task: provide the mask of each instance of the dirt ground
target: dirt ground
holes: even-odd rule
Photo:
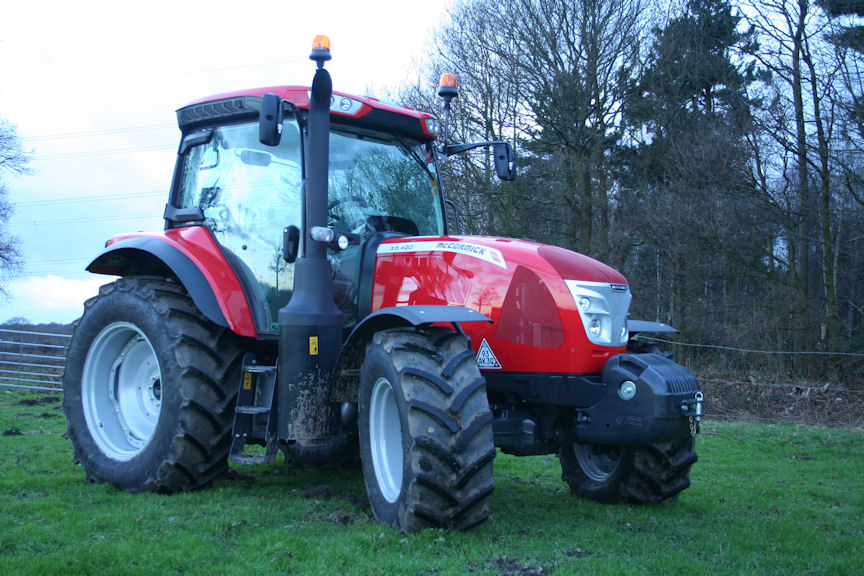
[[[864,389],[857,389],[847,384],[831,383],[802,383],[776,382],[716,374],[697,374],[705,395],[705,418],[724,420],[737,420],[815,425],[835,427],[864,427]]]

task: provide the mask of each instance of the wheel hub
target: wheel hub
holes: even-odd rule
[[[605,482],[617,470],[620,459],[620,450],[614,447],[602,447],[577,443],[573,443],[574,452],[582,470],[591,480],[598,482]]]
[[[150,442],[161,412],[162,390],[161,372],[154,350],[146,336],[133,324],[118,321],[105,327],[94,340],[85,361],[82,377],[82,399],[86,421],[93,439],[104,454],[115,460],[126,461],[136,456]]]

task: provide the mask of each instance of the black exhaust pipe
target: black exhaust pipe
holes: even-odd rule
[[[333,300],[332,269],[327,259],[327,243],[311,238],[312,227],[327,227],[330,109],[332,82],[323,62],[330,59],[329,40],[323,45],[317,36],[311,57],[318,64],[311,90],[307,132],[306,163],[306,179],[304,183],[304,238],[302,255],[295,263],[294,291],[289,303],[279,311],[278,412],[278,435],[280,439],[294,440],[307,445],[325,442],[340,433],[339,406],[330,401],[330,381],[342,344],[342,314]]]

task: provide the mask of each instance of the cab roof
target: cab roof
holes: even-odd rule
[[[215,95],[196,100],[177,110],[178,125],[185,134],[201,126],[257,118],[264,94],[271,93],[278,95],[294,109],[308,110],[310,88],[305,86],[275,86],[257,88]],[[331,118],[335,122],[388,131],[394,131],[416,139],[431,140],[436,138],[438,121],[432,114],[383,102],[375,98],[358,96],[334,91],[331,103]]]

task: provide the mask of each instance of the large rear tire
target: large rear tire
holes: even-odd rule
[[[675,497],[690,485],[689,473],[692,465],[697,459],[694,439],[689,437],[681,440],[636,447],[608,446],[573,443],[562,446],[559,453],[564,480],[568,483],[573,495],[603,502],[629,502],[643,504],[658,503]]]
[[[489,499],[493,489],[493,462],[495,451],[492,434],[492,417],[485,391],[485,384],[465,337],[450,330],[435,329],[430,334],[400,329],[376,334],[368,349],[361,373],[359,408],[360,449],[365,480],[373,512],[377,520],[410,533],[431,526],[465,530],[485,520],[489,514]]]
[[[86,302],[84,316],[76,323],[66,363],[63,407],[76,458],[92,482],[109,482],[121,490],[177,492],[189,490],[207,484],[227,469],[227,457],[239,378],[240,352],[232,332],[212,324],[199,312],[181,286],[161,279],[124,278],[100,288],[99,295]]]

